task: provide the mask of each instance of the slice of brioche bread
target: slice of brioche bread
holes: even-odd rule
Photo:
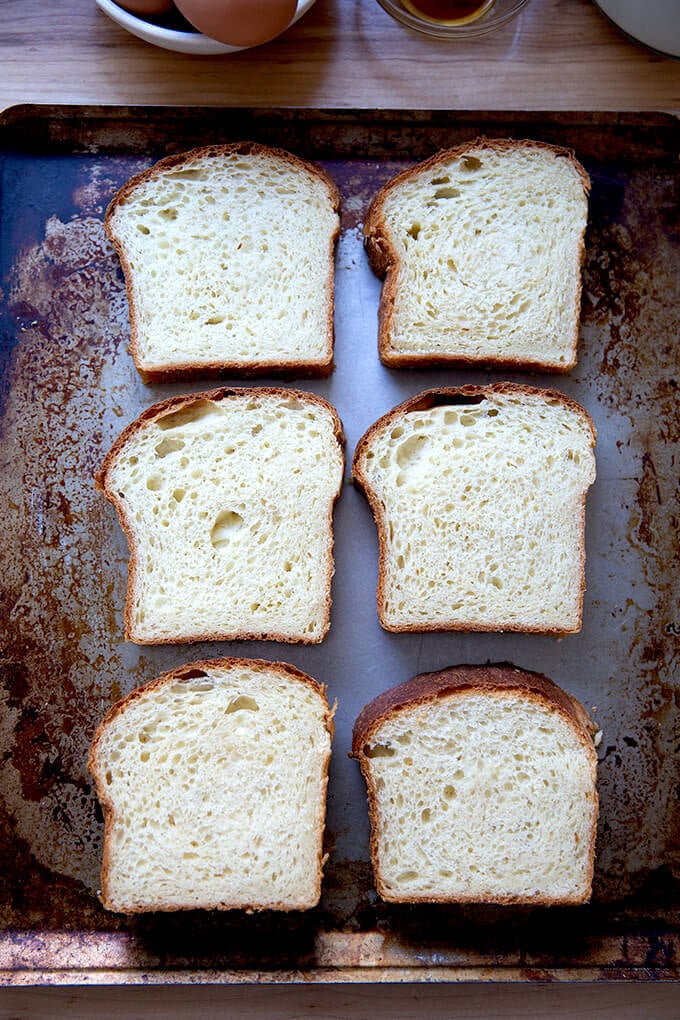
[[[378,610],[381,626],[390,631],[427,630],[523,631],[562,634],[580,630],[584,585],[584,520],[586,492],[595,475],[595,428],[586,410],[559,392],[506,383],[426,391],[402,403],[371,426],[356,446],[353,468],[354,481],[367,497],[377,523],[379,546]]]
[[[127,696],[108,712],[94,737],[89,762],[106,823],[100,895],[106,909],[122,912],[172,910],[193,908],[290,910],[312,908],[319,900],[323,863],[322,850],[332,718],[323,687],[290,664],[229,658],[196,662],[171,671]]]
[[[371,853],[377,890],[385,900],[398,901],[572,904],[587,902],[591,894],[597,814],[595,730],[581,705],[545,677],[504,664],[492,666],[459,666],[419,676],[384,693],[364,708],[355,722],[352,754],[358,761],[367,785],[371,827]]]
[[[204,147],[164,159],[126,183],[116,194],[107,211],[104,228],[119,254],[126,281],[131,324],[131,354],[145,381],[160,381],[178,376],[276,372],[325,375],[332,371],[334,250],[339,231],[339,191],[325,170],[282,150],[248,142]]]
[[[342,483],[344,464],[342,425],[335,409],[319,396],[294,390],[261,387],[248,389],[221,389],[172,398],[151,407],[123,431],[104,461],[95,483],[115,506],[131,550],[125,617],[127,639],[141,644],[223,639],[262,638],[291,642],[320,642],[328,631],[333,554],[332,511]]]
[[[525,366],[548,371],[568,371],[576,362],[583,253],[590,179],[571,151],[534,141],[480,140],[444,151],[394,177],[374,197],[365,220],[365,243],[371,266],[384,281],[379,312],[379,352],[383,363],[396,367],[478,363],[514,367]]]

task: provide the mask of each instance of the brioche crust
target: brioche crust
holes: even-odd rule
[[[492,692],[517,690],[532,698],[542,700],[568,718],[579,734],[582,743],[592,749],[594,736],[598,729],[580,702],[566,692],[545,675],[519,668],[511,663],[492,663],[479,665],[461,664],[436,671],[420,674],[378,695],[361,710],[355,722],[353,730],[352,757],[359,759],[363,752],[364,745],[369,742],[377,725],[389,715],[405,708],[409,709],[449,695],[469,690]]]
[[[384,722],[399,715],[444,699],[460,698],[477,693],[493,696],[503,696],[516,691],[530,702],[543,705],[560,715],[572,729],[588,758],[594,793],[594,813],[596,822],[598,802],[596,786],[597,757],[594,742],[598,728],[579,701],[542,674],[521,669],[509,662],[483,665],[462,664],[418,675],[380,694],[362,709],[354,723],[351,756],[358,762],[367,787],[368,808],[371,825],[370,851],[377,891],[384,900],[402,902],[402,897],[395,897],[383,882],[380,866],[380,801],[368,751],[377,731]],[[474,896],[458,895],[454,898],[432,895],[426,902],[490,902],[508,905],[528,902],[524,898],[508,895],[482,901]],[[535,905],[575,905],[587,902],[590,895],[572,898],[534,897],[530,902]],[[596,827],[593,823],[587,855],[588,863],[587,887],[591,887],[594,870]]]

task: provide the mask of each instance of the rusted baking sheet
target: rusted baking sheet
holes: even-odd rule
[[[0,123],[0,285],[3,295],[0,391],[1,677],[0,698],[0,981],[7,983],[677,979],[680,956],[680,771],[678,541],[680,255],[678,121],[667,115],[646,115],[23,107],[7,111]],[[381,632],[375,614],[376,537],[367,505],[347,484],[336,511],[336,569],[331,633],[321,646],[302,648],[261,642],[139,649],[121,641],[127,550],[112,510],[93,489],[93,474],[117,433],[146,406],[182,387],[142,386],[129,358],[127,313],[121,271],[102,230],[102,215],[114,191],[133,173],[165,154],[200,144],[248,138],[282,146],[325,164],[343,194],[342,232],[337,257],[336,370],[327,381],[291,381],[335,403],[346,426],[349,456],[363,430],[394,403],[429,386],[502,378],[496,372],[388,372],[376,358],[376,312],[379,289],[362,253],[361,224],[370,196],[391,174],[415,159],[479,134],[538,138],[572,146],[592,176],[579,365],[568,377],[511,376],[558,387],[585,404],[598,426],[598,479],[588,498],[587,585],[583,631],[562,641],[531,635],[391,635]],[[302,916],[195,913],[126,918],[104,913],[96,897],[103,828],[85,765],[90,740],[104,711],[129,689],[182,662],[221,653],[288,660],[327,684],[338,706],[328,809],[328,860],[321,906]],[[528,909],[385,905],[377,899],[371,880],[364,790],[355,763],[347,758],[352,722],[362,705],[381,690],[425,670],[492,659],[543,671],[588,705],[603,730],[599,771],[601,806],[593,903],[585,908]]]

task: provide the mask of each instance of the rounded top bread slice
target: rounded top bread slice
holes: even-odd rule
[[[334,251],[339,231],[339,190],[325,169],[284,150],[246,141],[201,147],[162,159],[128,181],[114,196],[105,215],[105,230],[120,258],[126,282],[131,328],[130,350],[137,368],[146,382],[231,373],[247,375],[281,372],[302,375],[328,375],[333,365]]]
[[[100,723],[92,743],[88,764],[106,822],[100,894],[105,908],[125,913],[190,909],[294,910],[311,908],[318,902],[322,876],[326,792],[333,724],[325,687],[292,665],[255,659],[228,658],[196,661],[169,671],[115,703]]]
[[[584,240],[590,184],[588,174],[569,149],[533,140],[480,139],[443,151],[397,174],[374,195],[364,223],[365,245],[372,269],[384,280],[379,309],[378,345],[381,361],[393,367],[485,364],[491,366],[566,372],[576,364]]]
[[[123,430],[104,460],[94,482],[115,507],[130,550],[125,619],[126,639],[145,645],[180,641],[262,639],[307,643],[321,641],[329,629],[333,564],[332,512],[341,489],[344,469],[344,432],[337,411],[324,399],[312,393],[276,387],[224,388],[170,398],[147,409]]]
[[[460,902],[529,903],[539,905],[584,903],[591,897],[598,803],[596,783],[598,729],[580,703],[545,676],[504,663],[484,665],[462,665],[419,675],[380,694],[362,709],[354,724],[352,750],[366,780],[371,824],[371,852],[377,889],[384,899],[399,902]],[[558,754],[547,743],[556,740]]]
[[[357,758],[366,753],[366,747],[372,740],[377,726],[386,718],[394,713],[424,705],[448,695],[471,690],[490,694],[518,690],[529,699],[541,701],[567,718],[590,755],[594,757],[594,738],[600,731],[581,703],[546,676],[538,672],[521,669],[510,663],[492,663],[480,665],[462,664],[418,675],[379,694],[360,711],[353,728],[352,755]]]
[[[595,477],[595,427],[588,412],[571,398],[555,390],[510,383],[435,388],[409,398],[376,421],[358,441],[353,460],[353,480],[369,501],[378,532],[377,611],[383,628],[393,631],[468,630],[568,634],[580,630],[585,579],[585,497]]]

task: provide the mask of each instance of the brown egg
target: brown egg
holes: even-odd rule
[[[169,12],[173,6],[172,0],[116,0],[117,5],[135,14],[147,16],[161,15]]]
[[[188,21],[203,34],[229,45],[244,47],[256,46],[269,41],[284,31],[291,22],[297,7],[297,0],[175,0],[176,5]]]

